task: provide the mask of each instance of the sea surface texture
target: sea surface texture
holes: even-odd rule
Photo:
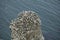
[[[45,39],[46,40],[60,40],[60,0],[0,0],[0,40],[11,40],[11,32],[9,28],[9,27],[11,20],[15,19],[17,16],[17,14],[23,11],[25,11],[30,10],[35,12],[38,13],[39,17],[40,15],[41,20],[41,24],[43,35]]]

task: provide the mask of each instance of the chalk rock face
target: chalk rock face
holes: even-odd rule
[[[11,40],[44,40],[44,38],[42,34],[41,28],[40,24],[41,26],[41,21],[38,15],[36,15],[38,14],[32,11],[25,11],[21,12],[19,15],[18,13],[18,17],[14,20],[13,19],[10,25],[11,33]]]

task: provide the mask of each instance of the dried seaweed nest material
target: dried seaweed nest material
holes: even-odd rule
[[[38,15],[36,15],[38,14],[32,11],[24,11],[20,13],[19,13],[17,18],[11,22],[10,26],[11,32],[11,40],[44,40],[41,29],[40,24],[41,26],[41,21]]]

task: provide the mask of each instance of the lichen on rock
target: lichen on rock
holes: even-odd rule
[[[32,11],[24,11],[20,13],[19,13],[17,18],[14,20],[12,20],[11,24],[10,22],[11,35],[11,40],[44,40],[41,29],[41,25],[40,27],[41,23],[40,17],[37,15],[38,14]]]

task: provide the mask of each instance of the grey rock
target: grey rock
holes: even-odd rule
[[[44,40],[44,39],[41,29],[41,22],[40,17],[37,15],[38,14],[32,11],[24,11],[20,13],[19,13],[17,18],[11,21],[13,22],[10,23],[11,35],[11,40]]]

